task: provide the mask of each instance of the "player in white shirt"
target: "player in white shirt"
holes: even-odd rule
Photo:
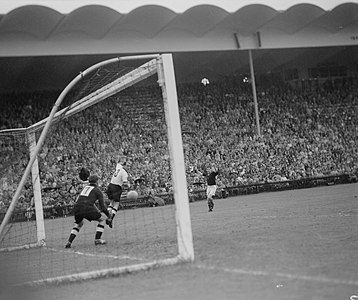
[[[108,208],[111,216],[110,218],[106,220],[107,225],[112,228],[113,219],[117,213],[120,202],[121,195],[123,191],[128,191],[129,187],[128,180],[128,174],[124,168],[127,162],[125,157],[121,157],[116,165],[116,169],[112,176],[111,180],[107,188],[106,192],[110,201]]]

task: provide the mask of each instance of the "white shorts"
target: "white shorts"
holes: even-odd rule
[[[217,187],[216,185],[208,185],[207,188],[207,198],[211,199],[216,193]]]

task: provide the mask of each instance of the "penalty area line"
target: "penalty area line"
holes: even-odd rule
[[[344,280],[336,279],[321,277],[301,275],[297,275],[285,273],[278,272],[272,273],[264,271],[244,270],[245,269],[220,268],[211,266],[201,265],[196,265],[197,268],[205,270],[209,270],[225,272],[235,274],[240,274],[254,276],[270,276],[270,277],[274,276],[283,278],[287,279],[298,280],[302,280],[306,281],[324,283],[344,285],[349,285],[358,286],[358,281],[350,280]]]

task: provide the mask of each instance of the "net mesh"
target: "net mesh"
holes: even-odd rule
[[[169,163],[169,154],[162,96],[157,75],[141,76],[142,61],[138,60],[111,64],[100,67],[77,83],[65,97],[51,125],[38,158],[39,172],[46,238],[46,246],[42,247],[12,251],[3,251],[11,246],[26,245],[36,242],[36,218],[30,175],[24,188],[24,207],[17,206],[1,238],[2,254],[0,264],[10,270],[3,280],[10,283],[19,283],[43,280],[85,272],[90,272],[126,266],[176,256],[177,252],[175,213],[173,204],[172,186]],[[85,222],[71,249],[64,248],[73,225],[72,209],[77,196],[84,184],[78,178],[79,168],[85,167],[99,176],[99,186],[104,193],[110,180],[119,155],[126,155],[131,162],[128,171],[131,185],[139,194],[139,198],[134,201],[123,198],[112,229],[106,227],[102,237],[109,243],[102,246],[94,246],[94,240],[97,222]],[[29,146],[24,132],[17,134],[13,130],[9,135],[1,134],[2,167],[1,182],[9,204],[29,160]],[[154,207],[148,202],[149,192],[165,199],[166,206]],[[99,96],[101,91],[113,88],[112,82],[116,82],[115,86],[122,85],[122,77],[126,77],[122,90],[105,97]],[[39,122],[30,127],[38,140],[44,123]],[[153,165],[161,166],[162,174],[152,174]],[[105,193],[105,202],[109,203]]]
[[[0,192],[0,220],[3,219],[7,208],[10,203],[19,182],[29,160],[29,145],[27,141],[26,134],[23,130],[18,130],[11,132],[3,132],[0,136],[0,183],[1,187]],[[16,206],[15,212],[11,217],[11,221],[8,225],[5,232],[1,237],[1,247],[14,247],[28,243],[36,242],[36,229],[21,221],[28,219],[33,210],[29,209],[33,203],[33,192],[31,182],[32,181],[28,180],[22,190]]]

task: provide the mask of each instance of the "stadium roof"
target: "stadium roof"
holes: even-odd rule
[[[65,14],[67,14],[79,8],[89,5],[100,5],[109,7],[121,13],[127,13],[139,7],[150,5],[156,5],[165,7],[178,13],[182,13],[192,7],[200,5],[211,5],[220,7],[225,10],[231,12],[236,11],[242,7],[253,4],[259,4],[269,6],[277,10],[285,10],[298,3],[307,3],[318,6],[325,10],[331,10],[343,2],[339,0],[310,0],[303,2],[295,0],[242,0],[238,1],[228,0],[148,0],[103,0],[99,1],[93,0],[3,0],[0,9],[0,13],[6,13],[14,9],[28,5],[38,5],[51,8]]]
[[[1,88],[8,87],[16,83],[16,78],[22,69],[23,73],[39,71],[46,75],[45,82],[59,78],[69,80],[80,71],[104,57],[111,57],[125,54],[174,52],[177,73],[183,78],[202,76],[204,71],[219,74],[244,71],[248,65],[247,51],[232,51],[252,49],[261,51],[254,51],[255,65],[256,72],[265,72],[279,65],[308,54],[308,50],[313,51],[311,56],[320,59],[334,56],[344,58],[345,52],[354,53],[348,46],[358,46],[358,3],[334,0],[315,0],[302,2],[291,0],[259,0],[255,1],[243,0],[174,1],[166,0],[104,0],[100,1],[78,0],[8,0],[0,2],[0,72]],[[34,83],[22,83],[17,86],[34,85]],[[29,75],[35,79],[39,76]]]

